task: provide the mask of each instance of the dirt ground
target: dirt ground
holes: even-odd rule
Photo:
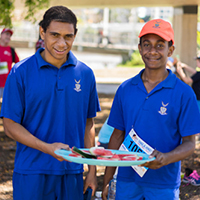
[[[15,144],[15,142],[10,139],[5,135],[2,124],[2,122],[0,119],[0,200],[12,200],[12,176],[14,164],[15,148],[14,150]],[[99,94],[102,111],[98,113],[98,114],[95,120],[96,126],[96,136],[97,136],[100,129],[109,114],[113,99],[114,95],[105,95]],[[194,186],[187,184],[182,183],[180,189],[180,199],[183,200],[200,200],[200,187]],[[190,167],[191,169],[195,169],[200,175],[200,143],[197,143],[196,148],[196,149],[193,155],[186,159],[182,161],[182,173],[186,167]],[[97,172],[98,186],[97,191],[100,191],[102,188],[102,184],[104,173],[104,167],[97,166]],[[84,177],[87,172],[87,167],[86,169],[86,173],[85,171],[84,175]]]

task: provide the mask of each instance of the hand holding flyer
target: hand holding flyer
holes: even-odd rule
[[[124,150],[133,152],[144,153],[148,155],[150,155],[153,151],[154,149],[145,142],[138,136],[134,130],[135,129],[131,129],[131,130],[120,147],[119,150]],[[146,172],[149,169],[146,167],[140,167],[136,165],[131,167],[137,172],[140,177],[143,177]]]

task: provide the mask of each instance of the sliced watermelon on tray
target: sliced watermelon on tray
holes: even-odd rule
[[[76,157],[83,157],[79,154],[75,153],[71,153],[67,156]]]
[[[91,147],[89,150],[91,154],[97,156],[102,156],[111,157],[115,154],[111,153],[113,152],[107,149],[102,148],[104,147]]]
[[[116,154],[111,155],[113,156],[104,156],[106,155],[102,156],[97,156],[97,159],[102,160],[107,160],[120,161],[121,160],[119,156]]]
[[[96,159],[97,157],[96,156],[89,153],[83,151],[74,146],[73,148],[72,146],[72,152],[74,152],[80,155],[85,158],[92,158]]]
[[[138,156],[133,154],[116,154],[111,151],[112,150],[105,149],[102,147],[92,147],[88,150],[83,150],[76,148],[78,147],[74,147],[76,146],[72,147],[72,153],[68,155],[71,156],[76,157],[80,157],[82,156],[84,158],[103,160],[123,161],[138,161],[143,159],[143,157],[142,156]]]
[[[129,161],[136,161],[137,160],[137,156],[133,155],[128,155],[130,156],[125,156],[120,159],[122,160],[126,161],[124,160]]]

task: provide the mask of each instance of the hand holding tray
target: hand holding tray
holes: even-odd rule
[[[142,153],[130,152],[126,151],[114,150],[109,149],[113,154],[120,155],[120,154],[135,155],[141,158],[142,156],[142,159],[138,160],[122,160],[100,159],[91,158],[73,157],[69,155],[72,154],[72,151],[64,150],[65,149],[61,149],[55,151],[56,154],[61,156],[65,159],[69,161],[81,164],[95,165],[104,166],[127,166],[140,165],[146,162],[152,161],[156,158],[149,158],[149,155]],[[90,149],[81,149],[79,150],[87,151]]]

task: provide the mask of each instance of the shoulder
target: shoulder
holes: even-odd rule
[[[191,86],[185,83],[181,80],[178,78],[177,77],[175,87],[173,89],[174,99],[176,99],[176,101],[184,102],[186,103],[193,102],[190,100],[196,100],[196,96]]]
[[[11,48],[12,50],[13,48],[9,46],[4,47],[6,46],[0,46],[0,50],[2,51],[6,51],[11,52]]]
[[[66,63],[68,65],[70,65],[75,66],[75,70],[78,70],[82,72],[88,72],[93,73],[93,71],[88,65],[77,59],[77,58],[73,53],[71,50],[68,55],[69,55],[68,59]]]
[[[29,70],[31,65],[32,68],[34,65],[35,62],[36,64],[36,60],[35,55],[32,56],[28,57],[16,63],[13,67],[11,71],[11,73],[15,73],[13,74],[19,73],[23,71]]]
[[[118,89],[119,90],[129,90],[129,89],[134,87],[138,85],[141,80],[140,76],[141,77],[142,70],[140,73],[133,77],[128,79],[121,83]]]
[[[121,88],[127,88],[131,86],[132,84],[133,86],[132,81],[134,81],[134,77],[133,77],[131,78],[130,78],[121,83],[119,87],[119,88],[123,89]]]
[[[91,77],[94,78],[95,76],[93,70],[86,64],[79,60],[77,60],[77,65],[76,63],[75,70],[77,71],[83,75],[89,77],[87,78]]]
[[[187,84],[183,81],[178,78],[176,78],[176,83],[175,88],[176,90],[180,90],[180,92],[185,93],[187,91],[192,91],[192,90],[191,86]]]
[[[116,92],[115,97],[116,98],[122,99],[127,98],[127,96],[131,93],[129,92],[134,92],[135,90],[135,86],[137,85],[133,84],[134,77],[133,77],[131,78],[130,78],[121,83],[118,88]]]
[[[83,68],[81,69],[87,71],[90,72],[88,71],[92,72],[93,72],[93,71],[88,65],[83,62],[79,60],[77,60],[77,66]]]

